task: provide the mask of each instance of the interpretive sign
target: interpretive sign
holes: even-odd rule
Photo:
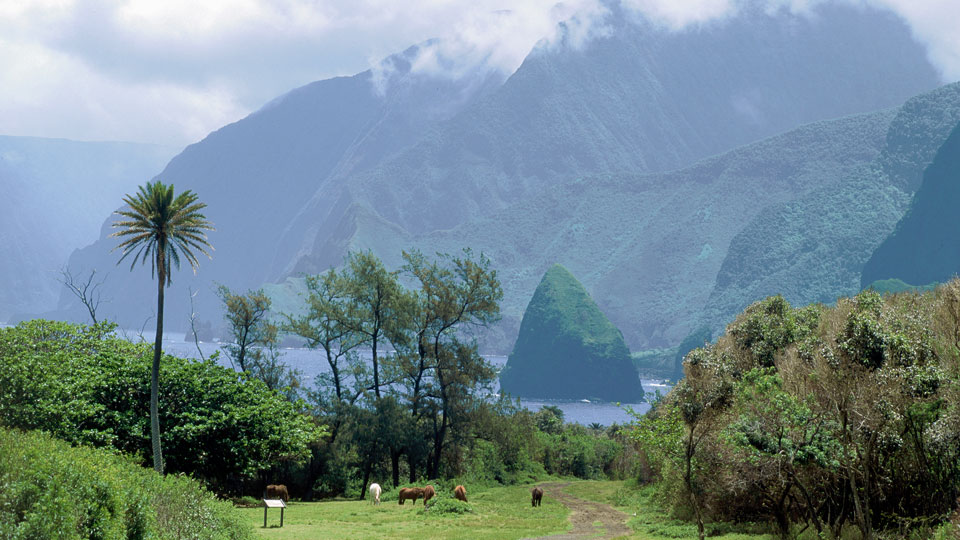
[[[282,499],[263,499],[264,507],[264,528],[268,527],[267,526],[267,512],[269,508],[280,508],[281,515],[280,516],[280,527],[284,526],[283,525],[284,510],[286,506]]]

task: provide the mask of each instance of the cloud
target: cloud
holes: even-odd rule
[[[960,35],[957,31],[957,23],[960,19],[960,3],[955,0],[868,0],[867,3],[876,7],[888,9],[902,18],[910,27],[915,38],[926,46],[931,63],[939,69],[946,80],[952,81],[960,80]]]
[[[6,52],[0,72],[0,131],[7,134],[70,138],[81,140],[120,140],[178,145],[201,138],[214,128],[234,120],[245,113],[245,108],[238,104],[228,89],[209,86],[200,88],[160,82],[140,83],[118,80],[105,76],[74,58],[43,47],[0,40],[0,49]]]
[[[725,18],[735,13],[738,7],[734,0],[691,0],[683,1],[661,0],[623,0],[622,5],[627,9],[646,18],[650,21],[664,25],[674,30],[680,30],[692,24],[701,24],[719,19]]]
[[[478,70],[501,72],[508,75],[514,72],[537,45],[546,49],[562,46],[577,48],[608,31],[605,21],[610,11],[596,0],[575,0],[559,4],[550,0],[519,2],[510,10],[480,10],[458,21],[421,49],[412,67],[413,71],[458,78]]]
[[[70,137],[80,139],[119,139],[186,144],[227,123],[235,121],[288,90],[312,81],[338,75],[351,75],[374,65],[382,72],[381,59],[417,43],[426,43],[415,59],[413,69],[431,75],[457,78],[478,71],[513,72],[533,48],[579,47],[608,32],[613,12],[603,0],[302,0],[20,0],[0,3],[0,134]],[[841,2],[890,10],[909,23],[917,39],[928,46],[931,60],[950,79],[960,78],[960,35],[954,31],[954,21],[960,20],[960,1],[943,0],[619,0],[627,12],[677,31],[734,17],[748,5],[760,4],[768,10],[811,14],[824,2]]]

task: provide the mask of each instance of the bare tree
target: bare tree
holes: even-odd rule
[[[190,313],[189,317],[190,327],[195,345],[199,355],[202,361],[206,361],[206,358],[199,344],[198,328],[196,327],[198,316],[194,306],[194,298],[200,291],[192,292],[192,287],[188,287],[188,289],[190,300]]]
[[[82,279],[77,279],[72,273],[69,267],[65,266],[60,269],[60,277],[58,281],[65,285],[71,293],[79,299],[86,308],[92,320],[93,324],[98,324],[96,313],[102,301],[100,289],[106,278],[95,280],[96,273],[96,269],[91,270],[85,281]]]

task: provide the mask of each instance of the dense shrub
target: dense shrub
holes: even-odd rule
[[[0,428],[0,537],[8,540],[33,539],[169,539],[228,540],[252,538],[251,529],[229,503],[218,500],[191,478],[172,475],[164,477],[107,451],[85,447],[72,447],[45,434]]]
[[[420,510],[420,514],[433,515],[460,515],[470,513],[474,513],[472,506],[466,502],[451,498],[442,498],[432,503],[427,507]]]
[[[67,442],[117,449],[143,462],[150,456],[149,399],[151,348],[114,337],[112,324],[91,326],[36,320],[0,330],[0,424],[23,429],[42,429]],[[217,489],[235,491],[245,481],[252,481],[257,473],[284,461],[302,459],[307,455],[309,444],[320,439],[323,431],[292,403],[260,382],[214,363],[184,360],[166,355],[162,358],[160,378],[160,420],[166,471],[191,473]]]
[[[772,297],[748,307],[716,342],[689,353],[684,364],[686,376],[655,409],[632,426],[631,434],[662,479],[663,496],[678,513],[700,520],[761,520],[774,524],[784,538],[799,528],[837,537],[853,527],[866,539],[895,531],[925,538],[954,510],[960,490],[960,314],[960,280],[954,280],[926,294],[906,293],[884,296],[870,289],[833,306],[790,307],[781,297]]]

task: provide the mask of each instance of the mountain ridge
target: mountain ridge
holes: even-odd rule
[[[455,82],[430,95],[439,82],[408,73],[409,98],[425,107],[456,100],[458,109],[446,117],[414,125],[384,114],[368,74],[317,83],[211,135],[170,162],[160,179],[197,192],[220,231],[210,237],[217,250],[213,261],[203,261],[199,276],[177,275],[167,297],[172,318],[186,319],[190,290],[200,291],[196,307],[207,320],[220,320],[212,280],[242,290],[339,265],[346,250],[371,248],[391,265],[404,247],[436,248],[423,244],[432,238],[457,239],[459,246],[441,245],[444,251],[497,248],[462,231],[511,210],[543,215],[545,228],[564,216],[566,207],[544,207],[536,202],[581,181],[591,183],[616,174],[624,186],[654,169],[682,169],[694,162],[810,121],[896,105],[939,82],[923,51],[901,22],[882,12],[823,5],[818,18],[758,14],[689,32],[674,33],[624,24],[581,50],[536,50],[507,81],[488,80],[466,101]],[[616,269],[635,283],[639,278],[631,266],[610,263],[600,272],[575,268],[635,347],[680,342],[685,326],[656,320],[666,303],[659,292],[633,309],[614,291],[622,279],[602,273]],[[517,238],[518,248],[500,254],[507,298],[501,349],[518,326],[523,303],[533,287],[531,275],[546,270],[537,263],[523,269],[524,245],[534,246],[540,239]],[[113,266],[106,238],[78,253],[70,264]],[[149,274],[135,271],[115,278],[111,288],[130,298],[149,285]],[[695,262],[721,256],[729,231],[705,243],[688,237]],[[621,246],[614,231],[610,237],[593,239],[613,252],[632,253],[648,248],[639,238]],[[135,326],[151,313],[142,306],[127,306],[113,315]],[[554,247],[576,248],[577,224],[570,222],[570,238],[554,238]],[[557,203],[597,214],[606,211],[569,200]],[[366,139],[359,134],[379,121],[380,136]],[[662,221],[671,213],[664,205],[646,206],[643,211],[658,211]],[[380,137],[392,139],[390,145],[353,146]],[[780,78],[787,53],[791,62],[788,80]],[[798,194],[781,190],[775,197],[793,198]],[[712,282],[713,278],[698,270],[695,278]],[[629,216],[639,211],[621,207],[619,212]],[[61,314],[70,310],[65,297]]]

